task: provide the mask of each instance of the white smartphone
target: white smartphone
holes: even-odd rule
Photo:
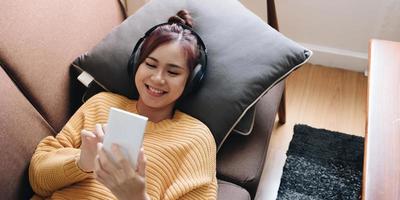
[[[135,168],[137,161],[139,152],[142,145],[144,132],[145,130],[148,118],[143,116],[112,107],[110,110],[106,130],[103,141],[103,146],[106,151],[111,155],[112,155],[111,147],[113,143],[118,144],[125,156],[132,164]]]

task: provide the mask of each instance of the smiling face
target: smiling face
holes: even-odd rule
[[[179,43],[180,42],[170,42],[160,46],[150,53],[138,67],[135,77],[135,84],[139,94],[138,105],[148,107],[145,109],[169,111],[172,113],[176,100],[182,95],[189,75],[189,70],[187,64],[187,60],[183,50]]]

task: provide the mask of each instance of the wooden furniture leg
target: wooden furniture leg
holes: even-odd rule
[[[286,85],[285,83],[284,88],[281,99],[278,110],[278,113],[279,123],[282,124],[286,123]]]
[[[266,0],[267,6],[267,10],[268,24],[272,27],[278,31],[279,31],[279,28],[278,23],[276,10],[275,5],[275,1],[273,0]]]
[[[267,10],[268,20],[268,24],[272,27],[278,31],[279,31],[278,21],[277,16],[275,5],[275,0],[266,0]],[[285,88],[284,88],[280,103],[278,110],[279,123],[283,125],[286,121],[286,90],[286,86],[284,85]]]

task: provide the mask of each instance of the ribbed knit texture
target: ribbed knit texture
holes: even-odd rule
[[[212,135],[208,128],[198,120],[177,110],[173,118],[154,123],[149,121],[145,132],[143,144],[147,160],[146,173],[146,189],[151,199],[216,199],[217,192],[216,169],[216,145]],[[68,199],[115,199],[114,195],[104,186],[95,179],[92,173],[86,173],[77,168],[77,159],[79,158],[81,141],[80,132],[83,128],[94,131],[96,123],[106,123],[110,107],[115,107],[136,113],[136,102],[116,94],[103,92],[96,95],[90,99],[75,113],[56,137],[49,136],[43,139],[39,144],[30,163],[29,174],[31,185],[36,194],[35,198]]]

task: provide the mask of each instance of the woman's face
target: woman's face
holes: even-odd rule
[[[157,109],[173,108],[177,99],[181,96],[185,87],[189,74],[186,57],[178,42],[173,42],[164,44],[156,48],[139,66],[135,76],[135,83],[140,96],[139,101],[142,101],[146,106]]]

